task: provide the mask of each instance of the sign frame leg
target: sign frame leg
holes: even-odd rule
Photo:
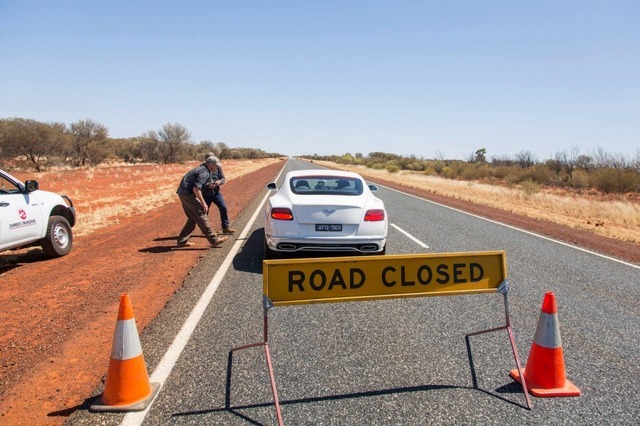
[[[509,285],[508,280],[504,280],[496,290],[503,295],[505,311],[505,325],[500,327],[493,328],[470,333],[465,335],[465,339],[469,342],[469,337],[501,330],[507,330],[508,335],[518,372],[522,380],[523,393],[525,397],[527,409],[531,410],[532,408],[530,398],[518,353],[511,324],[508,301],[508,297]]]
[[[230,355],[234,352],[255,347],[264,347],[266,361],[270,379],[271,386],[278,423],[279,426],[284,426],[277,390],[274,372],[272,364],[268,341],[268,310],[274,306],[267,296],[263,296],[263,341],[235,348],[230,350]]]

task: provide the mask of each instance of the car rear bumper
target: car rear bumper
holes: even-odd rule
[[[367,239],[347,240],[343,239],[339,240],[323,239],[293,239],[289,238],[283,239],[266,236],[267,245],[271,250],[284,253],[307,252],[324,252],[359,253],[368,254],[382,252],[386,243],[386,239]]]

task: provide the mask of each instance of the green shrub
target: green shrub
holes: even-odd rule
[[[417,171],[421,171],[425,170],[427,164],[423,161],[416,160],[406,164],[405,168],[408,170]]]
[[[475,164],[469,164],[460,168],[459,176],[463,179],[468,180],[474,180],[487,178],[491,176],[490,167],[486,164],[473,163]]]
[[[385,168],[385,166],[383,163],[377,162],[368,162],[366,165],[367,168],[370,168],[376,170],[381,170]]]
[[[510,173],[505,176],[504,180],[510,185],[515,185],[525,181],[526,180],[533,180],[530,175],[530,171],[517,167],[509,168]]]
[[[576,189],[583,189],[589,187],[589,173],[585,171],[581,170],[576,170],[573,174],[571,184],[572,187]]]
[[[456,172],[453,168],[446,166],[444,166],[440,174],[442,176],[446,178],[453,179],[457,176],[456,173]]]
[[[430,176],[434,176],[438,174],[436,170],[436,169],[431,166],[427,166],[423,172],[422,173],[423,175]]]
[[[603,192],[610,193],[619,193],[636,192],[640,191],[640,173],[631,169],[603,168],[592,174],[590,181],[591,186]]]
[[[528,169],[530,178],[536,182],[542,185],[550,185],[553,183],[555,174],[547,165],[543,164],[539,164],[533,166]]]
[[[439,160],[437,160],[429,162],[427,167],[432,167],[438,175],[441,174],[445,166],[445,164],[444,162]]]
[[[400,169],[400,167],[396,165],[392,164],[388,165],[384,168],[390,173],[397,173]]]
[[[520,182],[521,180],[519,175],[515,174],[510,174],[504,178],[504,181],[510,186],[514,186]]]
[[[540,185],[536,182],[530,179],[525,179],[520,185],[522,190],[525,194],[526,198],[529,198],[534,194],[540,191]]]
[[[515,174],[521,170],[521,169],[515,166],[498,166],[492,168],[492,176],[498,179],[505,179],[510,175]]]

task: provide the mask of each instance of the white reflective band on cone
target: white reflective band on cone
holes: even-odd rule
[[[561,339],[557,314],[550,314],[542,312],[538,323],[533,342],[540,346],[553,349],[562,347]]]
[[[111,359],[124,360],[135,358],[142,354],[142,350],[136,326],[135,319],[131,319],[127,320],[118,320],[117,322],[113,340]]]

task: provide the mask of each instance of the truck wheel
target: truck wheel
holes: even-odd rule
[[[71,227],[66,219],[62,216],[50,216],[48,223],[47,232],[42,241],[42,247],[46,255],[50,257],[60,257],[69,253],[72,247],[73,239]]]

